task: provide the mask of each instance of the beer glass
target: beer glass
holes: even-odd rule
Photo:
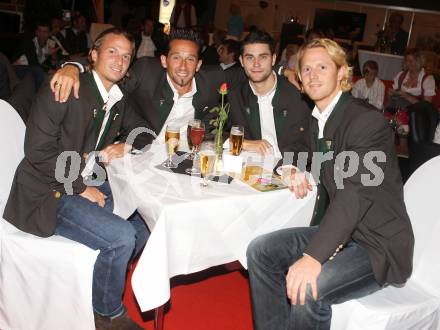
[[[168,159],[164,162],[161,164],[166,168],[177,168],[177,165],[172,161],[172,157],[176,152],[179,144],[180,134],[180,127],[174,123],[171,123],[167,125],[165,135],[165,141],[167,149],[168,157]]]
[[[215,159],[216,157],[214,145],[212,142],[206,142],[202,144],[200,152],[200,170],[203,180],[201,184],[202,187],[208,187],[208,183],[207,178],[210,175],[214,172]]]
[[[244,136],[244,130],[243,126],[232,126],[230,133],[229,142],[229,149],[231,154],[235,156],[237,156],[241,153],[243,144]]]
[[[203,123],[199,121],[197,125],[193,125],[191,126],[190,137],[193,146],[192,151],[188,159],[193,160],[193,166],[190,168],[186,168],[185,172],[191,175],[198,175],[200,174],[200,170],[195,166],[194,166],[198,159],[198,151],[201,143],[202,143],[205,133],[205,128],[204,123]]]

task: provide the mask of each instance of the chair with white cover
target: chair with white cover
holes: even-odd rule
[[[56,235],[48,238],[41,238],[21,231],[9,223],[0,216],[0,330],[22,330],[95,329],[92,304],[92,283],[94,264],[99,251],[95,251],[80,244]],[[23,146],[25,131],[25,127],[22,120],[13,108],[7,103],[0,99],[0,128],[3,138],[0,148],[1,159],[0,166],[0,215],[2,215],[9,193],[15,171],[17,166],[23,157]]]
[[[333,311],[331,330],[381,330],[385,329],[408,330],[431,330],[440,329],[440,264],[438,254],[440,247],[440,213],[438,209],[438,191],[440,187],[440,156],[436,156],[424,164],[413,173],[404,186],[404,197],[406,206],[412,225],[415,237],[415,246],[414,253],[413,274],[404,287],[398,288],[390,286],[371,295],[363,298],[350,301],[332,307]]]

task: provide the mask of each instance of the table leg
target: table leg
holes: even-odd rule
[[[154,329],[157,330],[163,330],[163,329],[164,309],[165,305],[162,305],[155,309],[154,325]]]

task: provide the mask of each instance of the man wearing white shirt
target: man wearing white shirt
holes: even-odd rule
[[[232,67],[238,66],[239,67],[241,66],[239,61],[240,51],[240,46],[241,46],[239,41],[230,39],[227,39],[222,42],[218,49],[220,65],[224,71]]]
[[[157,49],[158,50],[152,37],[154,29],[154,23],[152,19],[146,18],[143,22],[143,29],[140,34],[135,36],[136,50],[136,58],[139,58],[145,56],[151,57],[155,57]]]
[[[369,103],[378,109],[382,111],[385,92],[385,86],[383,82],[378,78],[378,66],[376,62],[371,60],[365,62],[363,66],[363,74],[364,78],[360,79],[354,84],[351,92],[354,97],[366,100]]]
[[[109,184],[105,180],[105,170],[94,162],[94,151],[99,152],[100,160],[105,164],[123,156],[131,147],[122,142],[115,144],[117,138],[123,141],[132,129],[146,126],[144,121],[128,105],[121,91],[116,83],[125,76],[133,55],[134,43],[130,35],[115,28],[105,31],[97,37],[91,52],[93,72],[83,73],[80,78],[82,86],[79,100],[71,97],[64,103],[55,102],[49,85],[43,85],[33,105],[27,128],[25,143],[25,157],[18,167],[5,210],[4,218],[23,231],[46,238],[55,234],[71,239],[99,252],[94,269],[93,277],[92,300],[96,329],[141,329],[129,317],[122,303],[127,265],[146,243],[149,233],[143,219],[136,213],[126,220],[114,214],[112,193]],[[144,144],[135,139],[134,146],[141,149]],[[86,164],[92,164],[89,169]]]
[[[243,41],[242,46],[240,60],[248,80],[241,83],[240,87],[228,94],[228,99],[231,105],[227,127],[234,125],[244,126],[245,139],[243,143],[243,150],[253,151],[266,155],[271,154],[279,158],[286,152],[294,152],[295,157],[299,152],[308,150],[308,140],[310,109],[302,99],[299,92],[285,77],[277,76],[273,69],[276,59],[273,39],[268,33],[258,30],[250,33]]]
[[[284,229],[258,237],[249,244],[247,255],[255,330],[302,329],[330,329],[332,313],[331,306],[352,299],[363,297],[391,284],[403,285],[411,274],[414,239],[409,218],[404,205],[402,182],[390,130],[381,113],[365,103],[351,97],[347,92],[350,88],[350,74],[344,50],[336,43],[328,39],[315,39],[302,46],[298,53],[299,75],[305,91],[315,103],[311,125],[312,150],[324,156],[318,181],[319,189],[311,227]],[[295,172],[292,176],[292,189],[298,199],[304,197],[311,188],[306,177]],[[351,166],[351,175],[345,175]],[[373,176],[380,179],[371,181]],[[353,164],[355,157],[359,162]]]

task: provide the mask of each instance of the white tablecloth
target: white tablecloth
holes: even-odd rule
[[[369,60],[373,60],[377,62],[379,68],[379,72],[378,77],[383,80],[393,80],[396,75],[402,70],[403,56],[376,52],[364,50],[359,50],[358,52],[360,69],[362,70],[364,63]]]
[[[164,159],[164,155],[146,153],[142,155],[128,155],[123,159],[114,161],[108,169],[109,177],[115,200],[115,213],[127,218],[135,209],[143,216],[152,232],[132,277],[132,286],[141,310],[146,311],[164,304],[170,297],[170,278],[176,275],[192,273],[214,266],[238,260],[246,267],[246,248],[250,241],[261,234],[288,227],[309,225],[316,195],[316,189],[304,199],[298,201],[287,189],[269,192],[259,192],[236,179],[230,184],[211,182],[208,188],[200,188],[200,178],[171,173],[154,167]]]

